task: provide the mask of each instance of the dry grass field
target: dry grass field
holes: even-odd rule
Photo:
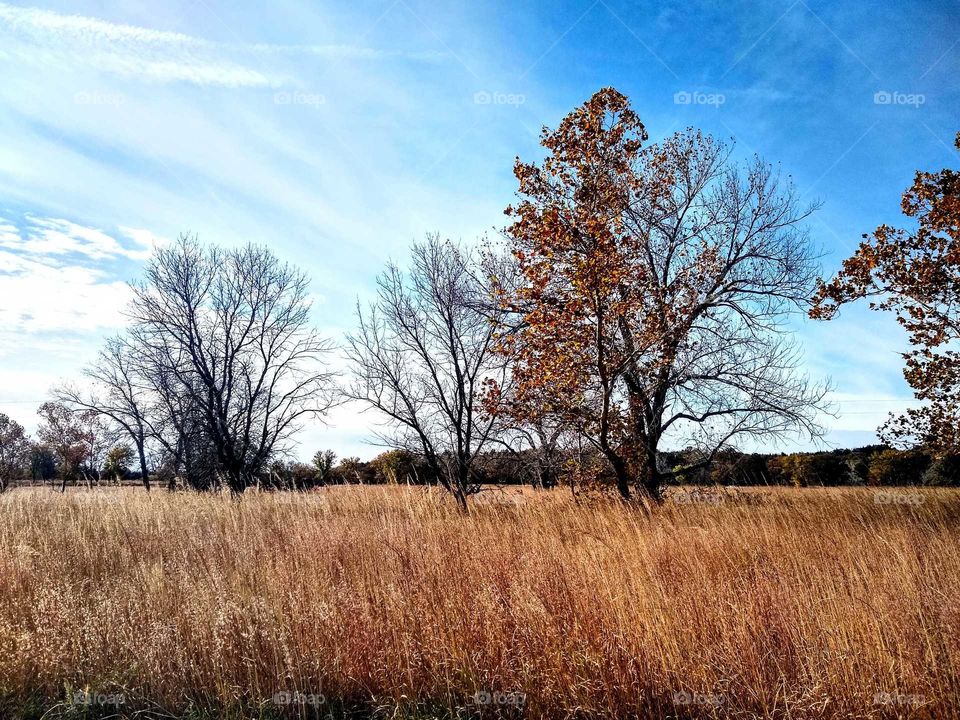
[[[308,494],[249,494],[240,499],[160,492],[15,490],[0,496],[0,713],[5,717],[255,717],[369,715],[388,717],[581,717],[960,718],[960,494],[947,490],[774,490],[698,495],[682,490],[652,517],[610,501],[573,502],[568,491],[485,493],[465,518],[445,496],[424,489],[339,487]]]

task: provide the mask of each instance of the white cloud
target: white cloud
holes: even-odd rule
[[[0,217],[0,246],[5,246],[9,243],[12,243],[19,239],[19,233],[17,227]]]
[[[138,244],[139,248],[128,248],[109,235],[99,230],[83,226],[63,219],[39,218],[28,216],[24,233],[19,232],[15,226],[5,222],[0,227],[0,247],[31,256],[41,256],[47,259],[75,253],[94,260],[100,260],[120,257],[141,261],[146,259],[154,245],[161,245],[165,242],[146,230],[131,228],[121,228],[122,233]]]
[[[148,230],[123,226],[119,226],[119,231],[124,235],[132,240],[140,246],[141,250],[127,250],[128,257],[137,260],[146,260],[155,249],[164,247],[170,243],[170,239],[158,236]]]
[[[50,332],[84,332],[122,325],[122,310],[128,299],[128,288],[125,282],[107,280],[104,273],[77,265],[55,266],[41,260],[0,251],[0,295],[3,299],[0,311],[3,345],[8,347],[24,341],[23,334]]]
[[[351,323],[354,297],[366,294],[383,258],[402,255],[408,242],[434,228],[463,239],[499,220],[503,202],[515,184],[508,173],[516,147],[505,142],[507,121],[472,104],[473,84],[463,87],[465,70],[456,62],[426,66],[391,60],[429,60],[449,57],[441,52],[396,52],[349,45],[372,18],[345,27],[342,17],[314,4],[302,3],[302,16],[281,26],[245,25],[232,4],[153,8],[139,2],[114,8],[80,2],[63,13],[0,5],[0,134],[11,141],[0,146],[0,197],[46,223],[29,229],[21,213],[12,218],[18,226],[0,227],[0,388],[0,400],[33,401],[60,378],[74,378],[95,356],[104,336],[122,327],[123,279],[140,274],[132,264],[146,255],[155,234],[173,239],[181,231],[197,232],[201,241],[230,246],[246,242],[264,243],[311,274],[315,318],[335,341]],[[377,418],[352,406],[337,409],[328,426],[310,423],[297,454],[332,446],[341,455],[371,456],[379,450],[363,444]],[[417,51],[446,45],[400,3],[369,33],[371,43]],[[324,96],[324,104],[277,103],[277,93],[264,80]],[[208,13],[222,14],[250,44],[212,42],[198,37],[223,28]],[[469,144],[483,144],[481,180],[470,163],[454,176],[450,171]],[[507,176],[507,192],[481,191],[501,164]],[[21,392],[19,370],[27,366],[42,375]],[[2,264],[17,255],[17,272],[3,275]],[[89,232],[58,223],[65,217],[88,226]],[[136,27],[188,28],[189,35]],[[321,36],[336,45],[304,45]],[[19,299],[8,306],[2,299],[13,292]],[[68,283],[55,298],[48,295],[59,284]],[[107,13],[125,13],[126,25]],[[491,78],[491,87],[509,87]]]
[[[0,34],[8,54],[14,54],[20,60],[36,64],[69,68],[85,66],[126,77],[134,77],[157,82],[187,82],[199,85],[216,85],[230,87],[265,87],[276,82],[257,70],[218,56],[213,47],[203,41],[180,33],[162,32],[134,26],[117,24],[77,15],[63,15],[48,11],[0,4]]]
[[[124,324],[122,312],[129,298],[129,287],[117,275],[108,263],[125,260],[144,261],[154,247],[164,244],[165,240],[144,229],[122,227],[119,232],[133,242],[131,246],[100,230],[62,219],[36,217],[27,215],[19,229],[13,222],[0,219],[0,355],[6,355],[43,341],[44,337],[53,333],[73,335],[111,330]]]

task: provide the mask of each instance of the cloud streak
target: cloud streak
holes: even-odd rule
[[[229,43],[211,41],[186,34],[115,23],[79,15],[67,15],[35,8],[24,8],[0,3],[0,56],[12,56],[21,61],[42,66],[65,68],[87,67],[126,78],[161,83],[187,83],[199,86],[216,86],[230,88],[277,87],[289,83],[289,78],[267,67],[271,57],[301,55],[360,60],[395,58],[430,61],[443,57],[442,53],[431,52],[419,53],[394,52],[342,44],[328,45],[289,45]]]
[[[13,224],[0,218],[0,247],[28,256],[43,257],[49,261],[52,257],[76,254],[92,260],[103,260],[113,258],[123,258],[142,262],[148,258],[154,246],[166,243],[146,230],[122,227],[120,231],[134,243],[136,247],[127,247],[113,237],[98,230],[61,219],[27,216],[26,229],[22,232]]]

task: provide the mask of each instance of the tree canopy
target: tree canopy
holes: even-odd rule
[[[606,87],[541,136],[548,157],[540,164],[515,161],[520,201],[505,212],[514,220],[505,233],[522,278],[514,287],[501,286],[501,300],[519,319],[501,339],[500,351],[513,359],[514,392],[493,394],[517,416],[529,418],[552,413],[575,425],[611,463],[621,495],[629,497],[633,486],[649,497],[660,500],[662,483],[676,471],[658,466],[658,450],[667,432],[684,445],[698,447],[704,464],[721,448],[745,436],[777,436],[798,430],[819,436],[815,413],[826,391],[797,372],[798,350],[784,324],[788,314],[806,306],[819,270],[802,224],[813,208],[800,208],[793,188],[758,158],[744,167],[733,162],[727,145],[693,130],[677,133],[660,143],[644,146],[648,132],[624,95]]]

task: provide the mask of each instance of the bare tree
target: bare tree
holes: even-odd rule
[[[122,430],[132,441],[139,460],[142,484],[146,490],[150,490],[149,471],[146,446],[149,438],[155,433],[152,423],[156,421],[151,412],[152,396],[142,362],[124,338],[113,338],[108,340],[95,363],[85,370],[84,374],[93,384],[93,389],[87,395],[73,385],[63,385],[53,390],[57,400],[73,410],[82,411],[92,411],[108,419]]]
[[[150,417],[151,437],[155,451],[155,464],[161,468],[169,491],[176,490],[178,478],[195,490],[209,490],[220,484],[218,463],[208,435],[206,417],[195,397],[203,390],[197,385],[188,392],[184,392],[176,375],[162,362],[145,353],[142,365],[144,377],[150,388],[153,401]]]
[[[216,473],[235,494],[250,486],[274,454],[280,452],[305,418],[324,415],[334,402],[334,378],[321,362],[331,346],[309,327],[310,304],[307,277],[297,269],[278,260],[268,249],[250,245],[233,251],[201,246],[195,238],[183,234],[173,246],[158,250],[148,264],[145,279],[133,286],[130,339],[147,367],[146,373],[165,413],[155,425],[156,435],[182,456],[188,443],[204,444],[216,460]]]
[[[391,262],[377,280],[377,296],[365,312],[358,303],[358,329],[347,337],[347,354],[353,366],[354,379],[347,396],[365,402],[385,416],[391,429],[379,436],[386,444],[422,454],[430,471],[464,509],[474,488],[473,460],[498,432],[498,416],[484,412],[482,397],[488,381],[505,382],[506,363],[492,351],[497,318],[490,318],[490,284],[475,252],[435,236],[428,236],[426,242],[412,245],[411,265],[406,272]]]

